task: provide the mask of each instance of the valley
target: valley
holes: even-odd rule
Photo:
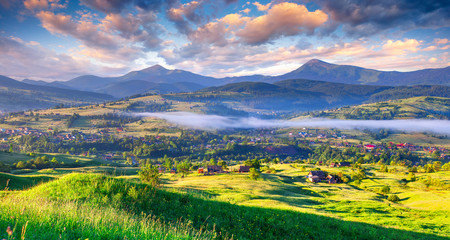
[[[13,216],[0,218],[0,228],[15,225],[13,236],[41,237],[50,238],[61,235],[67,239],[78,238],[109,238],[117,235],[140,238],[165,239],[169,236],[175,239],[258,239],[263,238],[280,239],[297,237],[343,239],[353,237],[375,239],[382,233],[387,239],[445,239],[449,237],[448,212],[450,142],[445,134],[385,129],[347,129],[316,127],[253,127],[197,130],[159,117],[163,113],[214,114],[205,116],[234,116],[235,120],[252,116],[264,117],[271,121],[284,118],[294,122],[311,116],[333,119],[448,119],[448,97],[418,97],[345,107],[324,111],[305,112],[300,116],[279,111],[269,114],[261,112],[251,104],[244,108],[235,107],[249,103],[238,99],[252,95],[270,96],[278,92],[270,87],[254,92],[235,87],[230,91],[210,89],[202,92],[128,97],[122,100],[91,105],[19,112],[4,114],[0,123],[0,172],[1,216]],[[156,186],[142,180],[141,173],[145,166],[153,166],[160,183]],[[323,172],[340,182],[331,184],[324,179],[313,183],[307,176],[315,171]],[[239,173],[242,165],[257,170],[256,179],[253,172]],[[219,166],[221,171],[214,173],[205,170],[211,166]],[[334,167],[341,162],[348,163],[347,167]],[[330,237],[329,233],[337,229],[338,233]],[[202,101],[204,95],[209,101]],[[187,114],[184,121],[190,121]]]
[[[448,239],[450,230],[448,201],[450,192],[449,89],[448,85],[380,86],[365,81],[348,83],[302,79],[279,79],[263,77],[258,82],[249,78],[227,79],[230,83],[214,86],[208,77],[198,83],[178,82],[183,74],[198,78],[186,72],[156,66],[116,78],[80,77],[71,85],[28,81],[20,82],[3,77],[3,109],[11,109],[0,114],[0,229],[7,229],[7,235],[1,237],[36,239],[122,238],[129,239],[299,239],[378,239],[381,234],[386,239]],[[138,79],[169,74],[174,78],[152,82]],[[313,61],[304,65],[303,69],[313,66],[335,69],[322,62]],[[360,72],[372,79],[381,73]],[[85,86],[92,81],[96,83],[89,88],[75,86]]]
[[[168,1],[154,0],[0,0],[0,240],[147,240],[450,240],[450,1],[272,0],[172,0]]]

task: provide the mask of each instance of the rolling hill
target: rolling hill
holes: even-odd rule
[[[73,105],[95,103],[114,100],[114,97],[109,95],[90,92],[67,89],[48,86],[42,86],[29,84],[17,81],[13,79],[4,76],[0,76],[0,110],[5,112],[26,110],[40,108],[46,108],[61,104]]]
[[[450,119],[450,98],[438,97],[411,97],[413,98],[400,99],[361,105],[340,108],[336,110],[326,111],[311,114],[315,117],[346,119],[375,120],[406,119],[414,118],[415,119],[423,118],[434,119]]]

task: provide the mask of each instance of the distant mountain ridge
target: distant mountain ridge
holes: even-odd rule
[[[289,79],[296,79],[300,78],[305,79],[325,81],[338,83],[371,85],[394,86],[429,85],[443,85],[450,86],[450,67],[435,69],[426,69],[409,72],[387,71],[382,71],[347,65],[340,65],[332,64],[316,59],[312,59],[294,71],[278,76],[272,77],[269,82],[274,82]]]
[[[231,83],[223,86],[206,88],[192,93],[185,93],[165,95],[165,98],[174,100],[187,101],[195,101],[222,104],[235,109],[248,109],[274,111],[308,111],[329,109],[337,107],[384,101],[422,96],[429,96],[450,98],[450,87],[446,86],[430,85],[400,86],[399,87],[334,83],[322,81],[318,81],[303,79],[293,79],[291,80],[285,80],[274,83],[252,82]]]
[[[12,111],[20,111],[32,109],[53,107],[59,104],[72,105],[98,103],[114,100],[114,96],[103,94],[76,90],[43,85],[37,85],[20,82],[10,78],[0,75],[0,110],[5,112]]]
[[[312,59],[297,69],[288,73],[277,76],[272,76],[256,75],[233,77],[217,78],[205,76],[182,70],[169,70],[159,65],[155,65],[138,71],[133,71],[118,77],[102,77],[91,75],[80,76],[66,82],[58,81],[46,84],[49,86],[61,87],[66,86],[73,89],[103,93],[107,93],[117,97],[123,97],[125,93],[133,95],[148,92],[173,92],[194,91],[199,89],[198,86],[208,87],[225,85],[230,83],[247,82],[262,82],[273,83],[284,80],[295,79],[306,79],[338,83],[366,85],[391,86],[436,85],[450,86],[450,67],[435,69],[426,69],[409,72],[383,71],[362,68],[357,66],[332,64],[316,59]],[[181,89],[174,85],[182,82],[186,86]],[[28,83],[39,85],[44,85],[39,81],[37,82],[28,80]],[[141,81],[142,88],[136,87],[136,81]],[[192,84],[192,87],[187,87],[188,84]],[[145,84],[145,82],[151,83],[153,84]]]

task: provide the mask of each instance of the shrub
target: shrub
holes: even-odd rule
[[[383,186],[380,190],[382,194],[388,194],[390,191],[390,187],[388,186]]]
[[[400,199],[397,195],[393,194],[391,195],[389,195],[387,199],[387,200],[392,202],[396,202],[400,201]]]
[[[409,180],[412,181],[416,181],[416,177],[414,173],[412,172],[410,172],[408,176]]]
[[[149,164],[144,167],[142,167],[138,174],[141,180],[141,181],[146,182],[153,186],[153,187],[157,187],[160,186],[161,182],[160,176],[162,175],[159,172],[157,167],[150,164]]]
[[[260,172],[254,168],[250,168],[249,175],[250,179],[255,180],[257,180],[260,176]]]

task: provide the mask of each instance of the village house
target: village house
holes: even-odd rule
[[[249,172],[250,168],[250,166],[240,166],[239,171],[239,173],[245,173]]]
[[[325,173],[322,171],[310,171],[307,177],[310,181],[315,183],[321,181],[321,180],[325,180],[327,179]]]
[[[372,150],[376,148],[376,145],[368,144],[364,146],[366,147],[365,148],[368,150]]]

